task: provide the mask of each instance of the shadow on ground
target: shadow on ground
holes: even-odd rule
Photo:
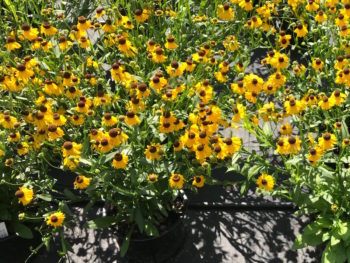
[[[206,263],[251,262],[262,263],[305,262],[309,263],[320,262],[320,253],[312,248],[295,251],[291,249],[293,241],[307,222],[307,218],[297,218],[292,211],[248,211],[238,210],[234,211],[196,210],[188,210],[188,215],[185,220],[186,238],[182,248],[175,257],[167,262],[172,263],[195,263],[202,262]],[[111,262],[124,263],[147,263],[152,261],[131,261],[125,258],[121,258],[118,253],[119,249],[116,238],[110,230],[89,230],[83,229],[77,225],[73,230],[66,230],[66,238],[72,244],[73,253],[69,253],[69,262],[86,262],[107,263]],[[55,246],[50,253],[44,251],[30,262],[45,263],[57,262],[58,258],[55,254]],[[74,212],[81,213],[81,209],[76,208]],[[102,210],[98,210],[94,213],[99,214]]]

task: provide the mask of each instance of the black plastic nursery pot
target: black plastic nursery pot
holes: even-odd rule
[[[182,191],[180,197],[183,198],[184,207],[181,214],[169,213],[169,221],[171,222],[165,231],[161,232],[159,236],[153,237],[131,237],[128,250],[126,256],[131,262],[140,263],[155,262],[160,263],[165,262],[169,262],[169,260],[178,254],[182,250],[186,236],[186,228],[184,222],[186,215],[187,206],[188,200],[186,195]],[[123,241],[122,237],[118,238],[118,243],[121,245]]]
[[[178,254],[182,248],[186,236],[185,231],[185,227],[183,222],[180,217],[169,229],[161,234],[157,237],[133,238],[131,239],[128,251],[126,257],[131,260],[138,262],[167,262],[171,258]]]
[[[41,238],[40,234],[33,230],[33,239],[25,239],[18,236],[14,234],[10,234],[7,238],[0,238],[0,262],[13,263],[21,263],[25,262],[28,257],[30,256],[31,252],[30,248],[36,248],[41,242]]]

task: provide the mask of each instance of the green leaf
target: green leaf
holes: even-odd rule
[[[66,187],[63,192],[65,196],[69,199],[73,201],[75,201],[79,199],[77,196],[72,193],[73,192],[68,189]]]
[[[249,180],[259,172],[262,168],[262,166],[260,165],[255,165],[251,167],[248,171],[248,176],[247,174],[248,178],[247,179]]]
[[[18,18],[16,13],[16,9],[15,5],[13,5],[12,1],[8,0],[4,0],[4,4],[5,3],[9,10],[12,14],[16,22],[18,22]]]
[[[140,208],[141,207],[137,207],[135,211],[135,220],[137,224],[141,234],[142,233],[143,233],[145,227],[144,218],[142,214],[142,212]]]
[[[51,202],[52,200],[52,196],[48,194],[37,194],[36,196],[40,199],[45,200],[43,201]]]
[[[145,222],[145,231],[148,236],[159,236],[159,232],[157,228],[149,221]]]
[[[114,216],[105,216],[107,217],[98,218],[93,220],[87,221],[85,225],[83,226],[93,229],[95,229],[108,227],[115,223],[119,220],[118,217]]]
[[[266,123],[265,122],[263,129],[264,134],[269,137],[273,135],[273,134],[270,124]]]
[[[33,234],[30,228],[21,223],[17,222],[16,222],[13,224],[16,235],[17,235],[23,238],[27,239],[31,239],[33,238]]]
[[[87,160],[88,159],[81,158],[80,160],[79,158],[80,163],[87,165],[91,167],[92,165],[91,161]]]
[[[331,242],[329,242],[326,248],[323,253],[322,258],[322,263],[341,263],[345,262],[346,258],[346,254],[347,252],[342,242],[339,242],[335,245],[331,245]]]
[[[122,244],[120,251],[122,257],[124,257],[129,247],[130,243],[130,239],[132,234],[134,230],[134,224],[131,229],[129,231],[127,235]]]
[[[292,159],[287,161],[286,164],[290,166],[295,165],[301,162],[302,160],[303,159],[299,157],[295,157]]]
[[[348,261],[350,261],[350,247],[349,245],[346,249],[346,256]]]
[[[335,233],[337,237],[341,238],[342,240],[347,241],[349,239],[350,235],[350,226],[349,222],[343,222],[339,223],[336,233]]]
[[[322,230],[319,225],[318,226],[316,222],[313,222],[305,227],[302,234],[297,237],[294,243],[292,248],[295,249],[303,248],[307,246],[315,246],[320,244],[323,242],[324,234]]]

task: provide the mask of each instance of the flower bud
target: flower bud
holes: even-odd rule
[[[203,168],[208,168],[209,167],[209,163],[208,162],[204,162],[201,164]]]
[[[18,216],[18,218],[20,221],[25,219],[25,213],[19,213]]]

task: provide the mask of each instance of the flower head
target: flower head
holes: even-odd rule
[[[46,217],[46,224],[49,225],[50,225],[55,228],[58,227],[62,226],[65,219],[65,214],[59,211],[60,212],[55,212]]]

